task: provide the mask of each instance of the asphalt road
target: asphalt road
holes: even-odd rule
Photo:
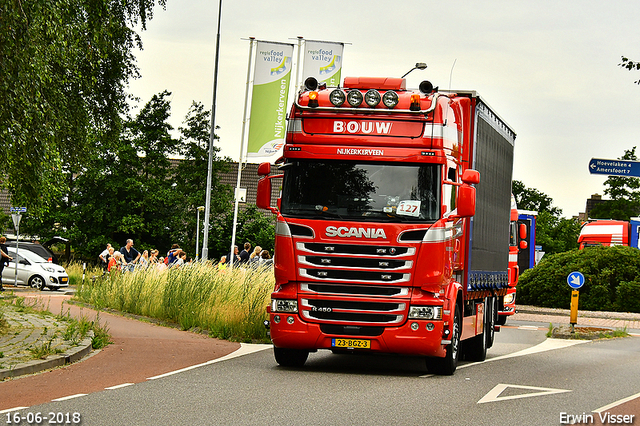
[[[462,363],[453,376],[441,377],[427,374],[423,359],[391,356],[335,355],[323,350],[311,356],[303,369],[290,369],[278,367],[268,346],[245,347],[256,352],[139,382],[67,398],[0,415],[52,413],[57,417],[79,413],[83,425],[330,425],[509,425],[557,425],[569,415],[591,415],[597,425],[598,415],[593,411],[605,408],[604,413],[638,415],[640,388],[640,341],[638,337],[577,343],[569,341],[545,339],[546,325],[539,322],[539,327],[512,322],[496,335],[496,342],[484,363]],[[633,400],[612,408],[607,407],[633,395]],[[640,424],[636,417],[633,424]]]

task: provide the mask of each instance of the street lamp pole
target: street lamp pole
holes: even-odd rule
[[[216,98],[219,62],[220,38],[221,16],[222,4],[222,0],[219,0],[219,8],[216,47],[216,53],[214,71],[213,96],[212,102],[211,117],[210,136],[208,158],[208,168],[206,193],[205,210],[204,229],[202,253],[202,260],[208,260],[208,246],[209,224],[211,197],[212,171],[213,155],[214,151],[215,129]]]
[[[199,226],[200,222],[199,215],[200,217],[200,212],[204,212],[205,208],[204,206],[200,206],[198,207],[197,208],[197,225],[196,244],[196,252],[195,257],[197,262],[198,260],[199,254],[198,249],[199,251]]]

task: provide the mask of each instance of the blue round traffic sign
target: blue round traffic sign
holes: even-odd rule
[[[575,271],[570,273],[567,277],[567,282],[570,287],[574,289],[578,289],[582,287],[584,285],[585,281],[584,275],[580,272]]]

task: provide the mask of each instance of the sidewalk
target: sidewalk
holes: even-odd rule
[[[578,326],[589,327],[600,327],[614,329],[622,329],[626,328],[628,332],[640,333],[640,313],[609,312],[591,311],[584,311],[578,310]],[[545,308],[523,305],[517,305],[515,314],[509,318],[507,324],[510,321],[526,321],[552,323],[555,325],[560,324],[569,324],[570,310],[568,309]]]
[[[33,312],[11,305],[2,305],[0,309],[1,316],[9,327],[7,334],[0,335],[0,381],[9,378],[33,373],[78,361],[91,352],[93,332],[91,330],[81,341],[77,333],[68,332],[69,322],[62,320],[51,314],[40,312]]]

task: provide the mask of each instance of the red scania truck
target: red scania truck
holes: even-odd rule
[[[403,78],[345,78],[342,87],[328,88],[310,77],[297,96],[290,112],[283,157],[276,162],[282,174],[271,174],[271,163],[260,164],[257,205],[277,215],[275,251],[275,288],[271,296],[268,324],[276,361],[282,366],[302,366],[310,353],[324,348],[336,352],[371,352],[425,356],[428,370],[437,374],[453,374],[459,359],[484,360],[497,330],[497,300],[508,292],[508,275],[511,184],[515,132],[473,91],[440,91],[426,80],[415,90],[408,90]],[[272,180],[282,178],[277,206],[271,206]]]

